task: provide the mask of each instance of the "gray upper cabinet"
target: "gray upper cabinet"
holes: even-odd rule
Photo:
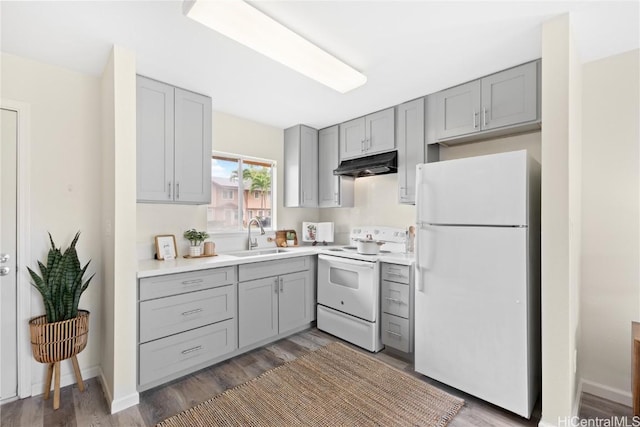
[[[318,132],[319,145],[318,166],[318,190],[319,196],[318,205],[320,208],[341,207],[353,207],[354,203],[354,178],[336,176],[332,173],[339,165],[339,126],[336,125],[331,127],[323,129]]]
[[[415,189],[416,165],[424,161],[425,133],[425,127],[424,98],[420,98],[397,106],[396,122],[396,137],[398,153],[398,195],[400,203],[409,204],[415,204]]]
[[[137,164],[137,201],[158,201],[169,202],[173,200],[171,186],[173,182],[174,110],[174,88],[163,83],[137,76],[137,115],[136,119],[137,129],[137,152],[136,156]]]
[[[343,160],[360,157],[364,155],[365,127],[365,122],[363,117],[339,124],[339,154],[340,160]]]
[[[312,208],[318,206],[318,130],[302,125],[297,125],[284,131],[284,207],[303,207]]]
[[[212,122],[211,99],[202,95],[176,88],[175,93],[175,150],[174,173],[176,190],[175,191],[175,201],[181,203],[208,204],[211,200],[211,178]]]
[[[190,204],[209,204],[211,195],[210,164],[212,132],[211,125],[211,98],[187,91],[137,75],[137,202],[152,202]]]
[[[486,77],[482,79],[482,129],[487,130],[536,120],[538,116],[537,90],[537,62],[532,62]]]
[[[395,149],[395,108],[392,107],[369,115],[340,124],[340,160],[355,158],[371,155]]]
[[[437,135],[438,139],[445,139],[451,137],[467,134],[479,130],[479,114],[481,99],[480,81],[474,81],[436,93],[437,111]]]
[[[480,135],[493,134],[493,131],[508,129],[512,132],[514,127],[539,123],[540,118],[539,87],[539,71],[540,61],[534,61],[486,77],[444,90],[433,95],[435,106],[428,114],[433,118],[427,121],[435,123],[435,141],[444,141],[464,137],[458,142],[464,142]],[[435,142],[427,138],[429,143]]]

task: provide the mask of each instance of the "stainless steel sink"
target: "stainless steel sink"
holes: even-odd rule
[[[279,248],[273,248],[271,249],[257,249],[249,250],[234,252],[227,253],[226,255],[234,256],[239,257],[248,257],[259,256],[272,255],[276,254],[289,252],[288,250]]]

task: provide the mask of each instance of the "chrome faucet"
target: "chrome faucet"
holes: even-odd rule
[[[249,221],[248,226],[248,246],[249,250],[250,250],[258,246],[257,237],[253,239],[251,237],[251,226],[254,222],[255,223],[259,226],[260,230],[260,234],[262,235],[266,234],[262,224],[258,218],[254,218]]]

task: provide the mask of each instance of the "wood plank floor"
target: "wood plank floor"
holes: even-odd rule
[[[85,382],[85,392],[81,393],[75,385],[62,388],[60,410],[53,411],[51,400],[44,401],[41,395],[9,403],[0,407],[0,427],[79,426],[152,426],[170,416],[187,409],[225,390],[245,382],[269,370],[338,339],[315,329],[311,329],[202,370],[165,385],[141,393],[139,405],[113,415],[109,414],[100,384],[95,377]],[[465,405],[449,425],[453,427],[508,426],[537,426],[540,416],[540,404],[536,407],[532,420],[526,420],[480,400],[415,373],[412,364],[386,351],[372,356],[465,400]],[[614,416],[630,416],[632,409],[586,394],[581,399],[581,416],[607,418]]]

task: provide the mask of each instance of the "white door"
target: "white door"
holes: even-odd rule
[[[526,150],[510,152],[431,163],[418,165],[417,189],[418,193],[417,210],[418,220],[430,224],[463,225],[501,225],[514,226],[527,225],[527,194],[528,165]]]
[[[16,154],[17,146],[17,112],[6,109],[1,109],[0,124],[1,131],[0,164],[0,200],[1,204],[0,215],[0,322],[0,402],[17,397],[17,280],[16,272],[17,238],[16,215],[17,199],[16,186],[17,158]]]
[[[531,325],[528,317],[529,299],[527,258],[528,228],[484,227],[421,226],[418,231],[418,284],[415,295],[415,371],[526,417],[530,416],[530,391],[535,370],[531,366]]]

